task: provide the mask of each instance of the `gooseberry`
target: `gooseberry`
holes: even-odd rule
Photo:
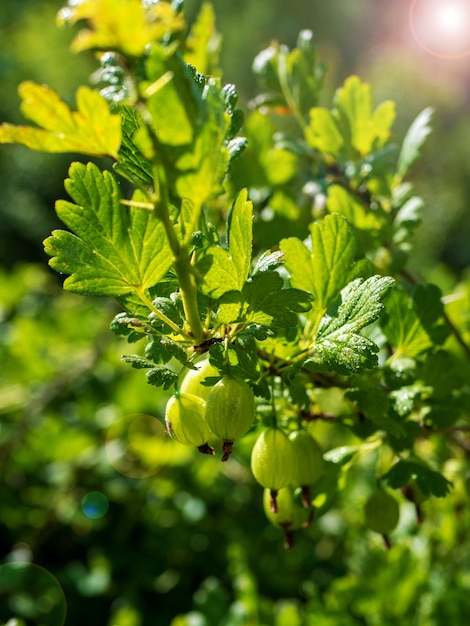
[[[288,486],[294,481],[296,474],[296,459],[293,444],[286,434],[278,428],[274,427],[269,427],[260,434],[253,447],[251,458],[251,466],[253,474],[258,483],[270,490],[271,501],[270,505],[273,512],[278,512],[277,499],[277,494],[280,489]]]
[[[323,472],[324,466],[324,462],[320,446],[307,430],[300,430],[290,433],[289,438],[293,445],[297,462],[294,484],[301,487],[302,493],[302,501],[305,507],[310,507],[311,503],[310,490],[309,485],[314,483]]]
[[[251,387],[241,379],[225,376],[212,388],[207,398],[205,419],[212,432],[223,440],[223,454],[222,461],[228,460],[232,451],[233,441],[247,432],[254,420],[255,414],[255,399]]]
[[[370,497],[366,503],[364,509],[366,525],[372,530],[386,536],[397,526],[399,519],[399,505],[396,499],[388,492],[379,487]]]
[[[205,419],[205,402],[200,398],[194,395],[180,393],[178,392],[169,399],[166,406],[165,415],[165,422],[169,435],[183,445],[196,446],[201,452],[213,455],[215,450],[207,443],[212,433]]]

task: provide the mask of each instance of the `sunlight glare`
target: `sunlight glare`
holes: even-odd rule
[[[461,58],[470,54],[470,0],[413,0],[410,7],[410,26],[413,35],[420,46],[431,55],[445,59],[454,59]]]

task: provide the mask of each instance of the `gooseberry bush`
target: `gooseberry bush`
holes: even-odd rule
[[[122,310],[111,322],[111,329],[136,349],[122,358],[134,368],[145,370],[148,383],[168,391],[165,422],[168,434],[180,443],[205,453],[229,463],[246,432],[252,437],[251,466],[268,519],[284,531],[286,547],[292,546],[292,533],[328,511],[351,470],[365,459],[372,468],[369,496],[348,505],[365,506],[365,524],[387,538],[399,521],[399,500],[445,496],[452,487],[439,460],[463,448],[470,398],[464,363],[469,357],[463,306],[408,272],[407,263],[424,204],[406,178],[430,133],[431,109],[423,110],[400,143],[393,134],[395,104],[387,100],[374,108],[371,88],[357,76],[351,76],[336,91],[331,103],[326,104],[323,85],[326,68],[318,59],[312,32],[302,31],[293,50],[275,42],[256,56],[253,66],[261,93],[241,111],[235,86],[224,83],[219,62],[220,41],[211,4],[204,4],[195,22],[188,26],[180,0],[73,0],[59,13],[59,21],[80,25],[72,46],[75,52],[94,50],[99,64],[92,85],[78,88],[75,111],[50,87],[25,81],[19,88],[23,112],[36,126],[1,125],[0,140],[47,152],[69,152],[93,158],[89,163],[73,162],[64,185],[70,199],[56,201],[56,213],[68,230],[56,230],[43,242],[51,268],[66,276],[63,288],[79,295],[115,297]],[[437,440],[448,452],[435,459],[425,444]],[[318,424],[325,425],[338,435],[317,441]]]

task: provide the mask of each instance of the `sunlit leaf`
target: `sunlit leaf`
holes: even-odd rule
[[[212,297],[217,298],[230,291],[241,291],[248,276],[251,264],[252,230],[252,203],[247,198],[247,190],[242,190],[235,200],[230,213],[228,228],[228,249],[216,246],[211,247],[198,265],[200,270],[204,277],[202,288],[204,292]]]
[[[139,56],[143,54],[147,46],[155,41],[159,41],[165,36],[182,30],[185,25],[184,18],[168,2],[149,3],[145,4],[140,0],[82,0],[78,2],[70,0],[69,5],[60,11],[59,20],[73,23],[83,20],[87,20],[89,28],[81,29],[73,42],[72,49],[77,52],[89,49],[108,50],[117,50],[128,56]]]
[[[18,143],[31,149],[54,153],[73,152],[99,156],[110,156],[116,159],[121,140],[121,119],[120,115],[110,113],[108,104],[100,94],[83,85],[77,92],[77,111],[72,111],[54,90],[46,86],[24,81],[19,87],[19,94],[22,100],[22,113],[29,119],[37,124],[39,128],[6,124],[0,125],[0,143]]]
[[[427,138],[431,132],[430,122],[433,114],[433,109],[430,106],[421,112],[413,122],[408,131],[404,139],[398,161],[397,170],[396,174],[401,179],[408,171],[420,156],[421,150]]]
[[[70,169],[70,177],[66,182],[66,189],[76,204],[62,200],[57,202],[56,208],[58,216],[73,232],[57,230],[45,241],[45,251],[51,257],[50,264],[55,270],[71,275],[65,280],[64,287],[70,291],[82,294],[117,296],[144,290],[156,284],[171,266],[172,257],[163,226],[149,210],[123,206],[120,202],[120,192],[116,181],[109,172],[102,172],[93,164],[74,163]]]

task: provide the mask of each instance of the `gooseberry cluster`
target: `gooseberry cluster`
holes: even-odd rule
[[[215,451],[208,441],[214,436],[222,440],[222,461],[227,461],[232,453],[234,441],[246,433],[254,424],[256,409],[254,393],[246,381],[230,376],[220,377],[219,371],[211,365],[208,359],[204,359],[193,369],[188,370],[177,390],[167,403],[165,414],[166,427],[170,436],[182,444],[197,447],[202,453],[214,455]],[[251,455],[251,469],[256,480],[264,489],[264,508],[269,521],[284,531],[286,548],[293,545],[293,530],[309,526],[313,517],[310,488],[323,472],[323,456],[319,445],[308,430],[300,429],[286,433],[273,419],[273,425],[263,428],[253,447]],[[216,377],[220,379],[213,385],[207,384]]]
[[[208,360],[204,360],[196,370],[189,370],[180,387],[166,404],[165,421],[169,435],[182,444],[197,447],[201,452],[212,455],[216,453],[208,442],[212,435],[222,439],[223,452],[222,461],[227,461],[232,453],[234,440],[246,433],[253,424],[255,416],[255,399],[251,387],[243,380],[224,375],[214,386],[204,386],[203,381],[209,377],[220,376],[218,370],[213,367]]]

